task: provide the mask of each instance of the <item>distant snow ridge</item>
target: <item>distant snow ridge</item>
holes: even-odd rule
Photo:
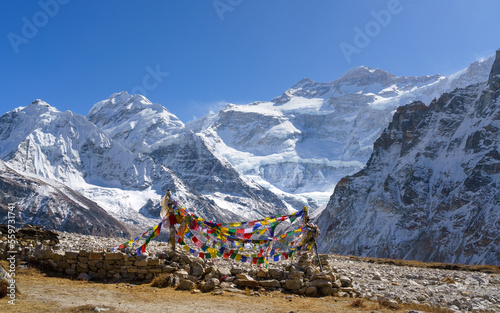
[[[398,108],[391,122],[375,142],[373,152],[365,168],[351,176],[345,177],[338,183],[327,207],[316,220],[322,232],[318,245],[322,251],[362,256],[473,264],[500,264],[500,136],[500,49],[487,81],[445,93],[427,106],[420,101]]]
[[[208,147],[203,140],[189,129],[176,117],[163,107],[157,104],[153,104],[140,95],[131,96],[126,93],[119,93],[112,96],[107,100],[98,103],[89,113],[88,119],[99,127],[115,141],[126,147],[151,159],[157,168],[166,168],[170,170],[191,190],[195,190],[203,195],[206,207],[211,209],[204,213],[205,217],[212,210],[218,207],[220,212],[217,216],[225,220],[232,219],[251,218],[264,215],[269,215],[276,211],[283,213],[288,212],[284,204],[271,192],[245,178],[242,174],[235,170],[229,162]],[[165,182],[160,179],[158,183],[164,190],[167,186]]]
[[[467,85],[486,81],[493,61],[492,56],[484,61],[472,63],[468,68],[448,77],[439,75],[416,77],[396,76],[382,70],[361,66],[350,70],[338,79],[327,83],[321,83],[305,78],[281,95],[269,102],[257,102],[245,105],[229,104],[219,112],[210,114],[186,125],[205,139],[208,145],[245,175],[277,194],[292,207],[296,208],[306,204],[313,210],[325,206],[338,181],[346,175],[354,173],[363,167],[371,154],[373,143],[390,121],[394,110],[399,106],[418,100],[428,103],[442,94]]]
[[[143,228],[157,223],[160,196],[170,187],[178,200],[192,212],[208,219],[223,221],[251,220],[278,213],[286,214],[307,204],[311,210],[324,208],[337,182],[346,175],[354,173],[364,166],[372,151],[372,144],[382,132],[397,107],[415,100],[429,101],[446,91],[487,80],[493,57],[448,77],[439,75],[416,77],[398,77],[379,69],[360,67],[352,69],[338,79],[328,83],[319,83],[304,78],[279,97],[267,102],[257,102],[246,105],[228,105],[222,110],[185,125],[162,105],[153,103],[141,95],[130,95],[125,92],[116,93],[94,105],[87,117],[69,112],[61,112],[41,100],[6,113],[0,117],[0,158],[12,169],[23,175],[62,183],[104,209],[120,221]]]
[[[252,182],[234,169],[227,161],[210,150],[200,138],[184,126],[182,122],[160,105],[152,103],[141,95],[132,96],[122,91],[96,104],[90,112],[88,118],[71,112],[61,112],[39,99],[26,107],[22,107],[9,112],[0,117],[0,158],[17,171],[30,175],[63,183],[104,208],[117,219],[144,228],[156,223],[159,216],[159,200],[169,187],[176,198],[191,211],[208,219],[227,221],[259,218],[276,213],[288,214],[288,210],[281,200],[271,192]]]

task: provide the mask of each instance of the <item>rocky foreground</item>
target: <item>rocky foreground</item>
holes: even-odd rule
[[[379,264],[365,260],[336,255],[321,255],[322,262],[325,266],[325,270],[335,272],[337,277],[349,277],[354,292],[339,292],[340,296],[355,296],[375,300],[385,299],[397,301],[403,303],[418,303],[436,306],[445,307],[455,312],[500,312],[500,274],[496,273],[475,272]],[[117,246],[122,243],[123,239],[107,238],[66,233],[62,232],[59,236],[60,244],[56,247],[64,251],[97,250],[105,250]],[[229,282],[231,279],[231,272],[235,273],[234,268],[241,268],[241,263],[222,260],[216,263],[221,273],[229,273]],[[168,248],[166,243],[153,241],[148,247],[148,254],[152,257],[166,252]],[[287,265],[271,263],[269,268],[273,268]],[[226,288],[231,288],[230,284],[225,284]]]
[[[464,312],[468,311],[479,312],[483,311],[490,312],[500,312],[500,275],[480,272],[473,272],[391,265],[370,263],[359,259],[354,261],[348,257],[333,255],[328,255],[328,262],[341,273],[350,276],[353,280],[353,285],[355,289],[360,291],[362,297],[374,300],[382,298],[394,299],[404,303],[425,303],[434,306],[445,307],[455,312]]]

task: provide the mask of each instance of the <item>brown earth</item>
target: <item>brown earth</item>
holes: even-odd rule
[[[392,310],[379,303],[366,300],[330,297],[320,298],[306,298],[284,294],[279,292],[263,294],[259,297],[249,296],[250,292],[245,294],[225,293],[220,295],[193,293],[186,291],[177,291],[172,288],[155,288],[148,284],[137,285],[122,283],[103,283],[73,280],[59,277],[48,277],[33,267],[25,269],[16,269],[16,284],[20,291],[16,296],[15,305],[8,304],[8,298],[0,299],[0,312],[32,313],[37,312],[99,312],[99,308],[104,312],[139,312],[143,313],[166,312],[243,312],[247,313],[256,312],[363,312],[409,312],[409,307]],[[430,309],[426,312],[446,312],[438,309]],[[413,308],[422,311],[423,307]],[[6,262],[2,261],[1,263],[5,268]]]

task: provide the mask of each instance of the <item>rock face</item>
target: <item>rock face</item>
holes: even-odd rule
[[[365,168],[353,175],[345,177],[338,183],[327,207],[317,220],[322,233],[318,244],[322,251],[353,255],[473,264],[500,264],[500,243],[498,239],[500,211],[500,106],[498,78],[500,73],[500,52],[496,58],[488,82],[472,85],[443,95],[426,106],[420,101],[398,108],[391,122],[374,144],[374,150]]]
[[[354,68],[335,81],[322,84],[305,78],[271,102],[258,102],[247,105],[229,105],[218,113],[207,116],[186,126],[163,106],[152,103],[141,95],[131,96],[125,92],[117,93],[95,105],[86,117],[70,112],[61,112],[40,100],[6,113],[0,117],[0,158],[16,171],[62,183],[94,202],[118,220],[144,228],[157,223],[160,197],[170,188],[176,199],[192,212],[207,219],[227,222],[256,219],[275,214],[286,214],[305,205],[313,211],[326,205],[336,183],[343,177],[359,170],[369,158],[374,140],[380,135],[395,109],[400,105],[418,99],[428,101],[445,91],[487,80],[493,58],[480,62],[475,62],[466,69],[449,77],[439,75],[416,77],[402,77],[393,75],[382,70],[363,67]],[[496,86],[497,78],[492,76],[490,86]],[[23,213],[28,206],[22,206]]]
[[[15,109],[0,117],[0,158],[20,175],[26,174],[41,180],[61,183],[86,197],[85,203],[93,202],[96,207],[104,208],[120,221],[136,225],[141,228],[148,227],[157,223],[160,197],[170,188],[175,198],[192,212],[207,219],[225,221],[232,221],[244,219],[255,219],[277,213],[287,214],[288,210],[280,199],[271,192],[245,178],[226,161],[207,147],[200,138],[182,124],[178,119],[159,104],[153,104],[141,95],[131,96],[124,91],[96,104],[87,118],[69,111],[61,112],[41,100],[36,100],[28,106]],[[37,220],[33,215],[33,210],[47,209],[44,203],[61,202],[63,198],[51,199],[56,193],[44,194],[43,202],[35,209],[32,199],[17,197],[17,204],[24,217],[17,222],[41,223],[47,227],[69,231],[71,223],[81,224],[83,220],[75,221],[78,216],[70,210],[64,214],[55,214],[69,226],[60,229],[58,222]],[[12,191],[27,197],[26,190]],[[86,226],[90,229],[99,229],[101,224]],[[18,185],[3,181],[13,189]],[[75,231],[81,231],[80,227],[75,226]],[[94,220],[87,218],[86,223]]]
[[[190,193],[182,194],[180,188],[171,188],[175,195],[184,203],[190,204],[191,193],[197,193],[201,199],[202,204],[194,205],[195,208],[205,207],[197,212],[201,215],[220,220],[241,220],[242,216],[248,218],[274,214],[278,212],[286,212],[285,205],[271,192],[251,182],[237,171],[229,162],[209,148],[201,138],[195,134],[165,108],[158,104],[154,104],[140,95],[131,96],[123,92],[113,95],[108,99],[94,105],[87,118],[101,129],[115,142],[133,151],[151,159],[157,168],[165,168],[174,173],[183,183],[185,188],[189,189]],[[157,184],[167,188],[166,179],[160,178]]]
[[[492,90],[496,90],[500,89],[500,49],[496,51],[496,60],[491,71],[488,82]]]
[[[245,105],[228,105],[217,113],[210,114],[186,125],[204,138],[208,145],[227,158],[237,169],[278,194],[293,208],[308,205],[311,210],[326,205],[336,183],[345,175],[352,174],[362,168],[371,155],[373,143],[390,121],[394,110],[399,106],[418,100],[428,103],[434,98],[455,88],[486,81],[493,62],[492,57],[484,61],[472,63],[467,69],[448,77],[439,75],[416,77],[397,76],[381,70],[361,66],[350,70],[341,77],[331,82],[321,83],[305,78],[297,83],[280,96],[268,102],[257,102]]]
[[[9,219],[8,210],[8,203],[14,204],[14,219],[17,229],[20,225],[29,224],[43,225],[46,229],[77,232],[84,234],[91,234],[109,236],[130,236],[129,228],[111,216],[97,204],[62,184],[48,180],[43,180],[23,175],[12,169],[0,160],[0,197],[2,205],[0,207],[0,224],[7,224]]]

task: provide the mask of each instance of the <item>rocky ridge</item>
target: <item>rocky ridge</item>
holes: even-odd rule
[[[466,69],[446,77],[441,75],[411,76],[397,76],[380,69],[373,69],[363,66],[354,68],[332,82],[318,82],[305,78],[294,85],[280,96],[270,101],[261,101],[243,105],[229,104],[220,110],[186,125],[201,136],[210,146],[244,174],[279,195],[286,203],[295,208],[306,205],[313,211],[317,208],[324,208],[338,180],[361,169],[370,157],[373,143],[386,127],[397,107],[418,100],[428,103],[443,93],[487,80],[494,57],[485,60],[474,62]]]
[[[39,99],[25,107],[21,107],[6,113],[0,117],[0,159],[19,174],[15,183],[10,179],[10,187],[22,185],[23,176],[32,176],[39,180],[49,181],[79,193],[80,202],[93,203],[121,222],[144,228],[158,221],[161,197],[170,188],[175,198],[193,213],[210,220],[233,221],[244,219],[255,219],[275,213],[288,214],[288,209],[277,196],[246,178],[237,171],[225,160],[209,149],[201,139],[161,105],[152,103],[141,95],[132,96],[122,92],[96,104],[87,117],[69,112],[62,112]],[[55,229],[70,230],[70,228],[58,228],[58,216],[49,213],[35,223]],[[64,214],[66,224],[82,224],[82,220],[91,225],[95,221],[89,217],[75,214]],[[18,216],[30,216],[27,198],[16,198]],[[37,211],[47,210],[46,203],[42,201]],[[18,223],[31,223],[25,218],[19,218]],[[7,196],[1,191],[0,196]],[[2,221],[7,216],[1,215]],[[80,227],[73,230],[79,232]]]
[[[446,93],[426,106],[423,102],[415,102],[397,109],[390,124],[375,142],[372,155],[365,168],[351,176],[346,176],[338,183],[327,207],[317,219],[322,234],[318,241],[320,249],[325,252],[387,258],[471,264],[500,264],[499,217],[500,152],[498,148],[500,144],[498,133],[500,129],[500,96],[498,79],[500,72],[500,49],[487,82],[475,84]]]

